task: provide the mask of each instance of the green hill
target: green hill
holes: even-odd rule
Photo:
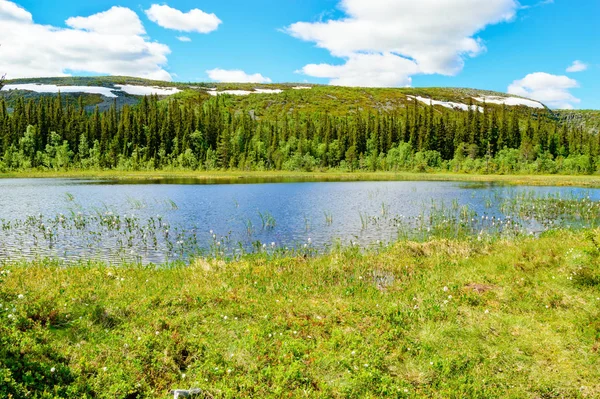
[[[353,88],[291,83],[263,84],[161,82],[128,77],[61,77],[10,80],[0,93],[0,168],[7,170],[37,168],[102,168],[147,169],[171,167],[194,169],[292,169],[440,170],[509,173],[591,173],[600,169],[600,111],[553,111],[539,102],[503,93],[463,88]]]
[[[90,87],[100,87],[110,89],[116,95],[116,99],[97,94],[83,93],[60,93],[63,97],[76,101],[82,100],[88,111],[92,111],[95,106],[99,106],[101,110],[106,110],[116,101],[118,108],[139,103],[143,96],[128,93],[119,89],[118,85],[130,85],[143,87],[172,88],[180,90],[176,98],[194,98],[204,100],[210,98],[210,92],[245,91],[256,93],[256,95],[231,96],[228,104],[237,109],[250,109],[258,116],[275,116],[283,113],[302,112],[325,112],[336,115],[340,115],[368,110],[376,112],[392,112],[406,107],[406,103],[411,101],[410,96],[463,105],[473,104],[483,106],[483,102],[474,99],[487,97],[506,98],[520,98],[520,97],[499,92],[464,88],[353,88],[291,83],[278,84],[170,82],[149,80],[140,78],[119,76],[102,76],[98,77],[63,77],[15,79],[4,82],[8,87],[32,84],[40,85],[81,86],[83,91]],[[600,111],[587,111],[553,110],[554,117],[584,128],[596,130],[600,129]],[[54,97],[55,93],[39,93],[29,90],[5,90],[0,93],[10,108],[20,98],[37,100],[42,97]],[[261,94],[259,90],[281,90],[282,93]],[[490,107],[498,107],[499,104],[485,103]],[[302,87],[307,89],[295,91],[294,87]],[[448,108],[433,104],[436,109]]]

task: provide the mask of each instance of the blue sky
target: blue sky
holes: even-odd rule
[[[557,108],[600,108],[600,49],[596,20],[600,13],[600,2],[596,0],[470,0],[388,0],[169,0],[165,2],[130,0],[104,0],[89,2],[70,0],[41,1],[37,0],[0,0],[0,69],[10,77],[35,76],[124,74],[180,81],[240,80],[262,82],[304,82],[358,86],[438,86],[469,87],[513,93],[534,98]],[[581,63],[567,72],[576,60]]]

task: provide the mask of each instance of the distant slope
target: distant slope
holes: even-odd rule
[[[20,98],[35,100],[43,96],[55,96],[58,90],[70,101],[81,101],[90,110],[97,106],[104,111],[116,102],[118,107],[137,104],[145,94],[156,93],[161,97],[196,97],[201,101],[217,94],[230,94],[228,101],[229,106],[241,110],[247,110],[257,117],[266,116],[270,117],[285,113],[304,112],[325,112],[335,115],[340,115],[367,110],[382,112],[392,112],[397,109],[407,107],[417,101],[423,105],[433,104],[439,112],[466,111],[470,105],[476,110],[483,106],[502,107],[502,103],[523,108],[523,112],[533,112],[546,106],[536,101],[497,92],[463,88],[353,88],[291,83],[281,84],[196,83],[155,81],[131,77],[114,76],[110,77],[72,77],[36,78],[9,80],[0,94],[11,106]],[[586,129],[600,129],[600,111],[562,111],[551,111],[555,118],[568,121]],[[32,85],[52,91],[51,85],[57,86],[54,93],[42,93],[32,90]],[[81,92],[70,92],[74,87],[81,87]]]

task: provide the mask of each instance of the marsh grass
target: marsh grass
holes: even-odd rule
[[[3,262],[0,271],[0,373],[3,377],[0,396],[29,397],[166,398],[169,389],[199,387],[217,398],[261,397],[378,398],[384,397],[477,398],[592,398],[600,396],[599,270],[598,230],[579,232],[556,230],[536,236],[493,241],[435,239],[424,243],[405,241],[365,252],[355,246],[334,249],[324,256],[273,257],[266,253],[254,253],[234,262],[201,258],[189,265],[175,263],[159,268],[124,264],[114,267],[86,261],[65,268],[61,261]]]
[[[15,253],[15,248],[28,248],[29,259],[42,256],[60,257],[75,260],[83,256],[116,262],[162,263],[178,259],[187,260],[200,256],[235,260],[247,254],[268,252],[275,256],[288,256],[299,253],[305,254],[304,242],[288,244],[274,248],[272,243],[254,240],[255,233],[276,235],[277,221],[269,211],[258,211],[259,224],[255,226],[251,218],[239,219],[243,226],[241,234],[206,233],[207,226],[187,228],[171,224],[169,216],[158,215],[142,218],[131,213],[121,215],[104,207],[85,211],[72,199],[74,206],[71,212],[50,217],[39,215],[13,220],[0,219],[0,256]],[[541,195],[526,191],[508,198],[495,193],[484,200],[483,213],[478,213],[471,207],[454,200],[447,204],[443,201],[432,201],[421,205],[421,211],[415,215],[392,215],[386,203],[381,203],[380,211],[373,215],[360,211],[357,220],[360,225],[360,237],[343,237],[353,245],[356,241],[367,247],[374,241],[405,240],[425,242],[434,239],[490,241],[512,239],[527,235],[536,235],[555,229],[587,229],[600,227],[600,202],[591,200],[589,196],[572,194],[564,196],[553,194]],[[309,249],[317,253],[326,253],[332,242],[316,242]],[[332,213],[324,212],[325,228],[334,224]],[[168,212],[177,212],[177,206],[173,201],[164,200]],[[305,215],[304,220],[306,234],[312,230],[312,221]],[[127,199],[135,211],[144,202]]]

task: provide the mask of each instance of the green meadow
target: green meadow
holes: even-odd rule
[[[589,398],[600,396],[600,314],[600,230],[571,231],[559,229],[534,237],[481,240],[476,239],[408,241],[361,252],[357,247],[335,249],[321,256],[276,256],[257,253],[229,263],[219,259],[198,259],[190,263],[161,266],[110,265],[84,261],[68,266],[55,261],[3,262],[0,267],[0,396],[10,398],[166,398],[170,389],[201,387],[206,398],[279,397],[349,398],[412,397],[451,398]]]

